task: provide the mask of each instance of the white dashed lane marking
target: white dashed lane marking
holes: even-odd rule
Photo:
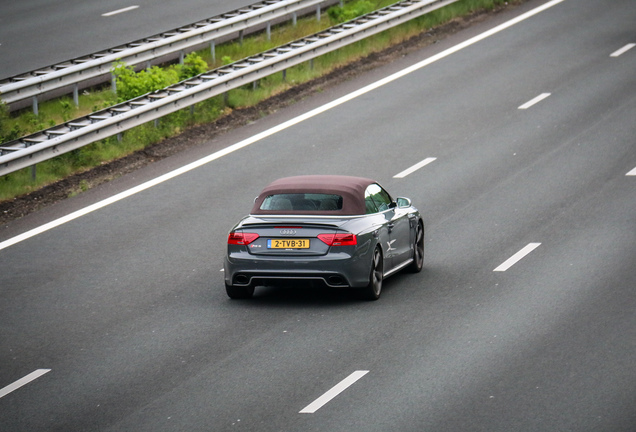
[[[618,57],[626,52],[631,49],[635,47],[636,45],[635,43],[631,43],[629,44],[628,44],[616,51],[611,54],[610,57]]]
[[[33,381],[46,373],[50,372],[50,369],[37,369],[37,370],[29,374],[15,382],[1,389],[0,390],[0,398],[5,396],[23,386]]]
[[[131,6],[113,11],[102,14],[103,17],[108,17],[122,13],[137,9],[140,6],[136,5],[132,5],[134,6]]]
[[[403,178],[417,170],[432,162],[436,160],[436,158],[434,157],[429,157],[405,170],[392,177],[395,178]]]
[[[301,410],[299,413],[315,413],[319,409],[341,393],[370,371],[361,370],[354,372],[309,405]]]
[[[551,93],[543,93],[538,96],[518,107],[518,109],[523,110],[527,109],[531,107],[541,101],[545,99],[551,95]]]
[[[530,243],[499,266],[493,270],[502,272],[507,270],[527,255],[539,246],[542,243]]]

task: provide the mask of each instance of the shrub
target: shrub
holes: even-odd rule
[[[162,89],[179,81],[179,76],[176,70],[172,68],[166,69],[162,69],[156,66],[137,72],[130,66],[128,66],[122,62],[117,62],[111,71],[116,76],[116,82],[118,101],[121,102],[132,99],[150,92]]]
[[[208,63],[195,52],[192,52],[186,56],[184,60],[184,64],[178,66],[179,80],[184,80],[203,73],[208,70]]]
[[[334,25],[340,23],[348,21],[358,17],[372,12],[375,10],[375,6],[369,0],[360,0],[354,3],[348,4],[343,7],[337,6],[338,7],[333,7],[328,10],[328,14],[331,20]]]
[[[122,62],[116,62],[111,70],[116,79],[117,97],[119,102],[129,100],[153,91],[159,90],[181,81],[208,71],[208,64],[196,53],[194,52],[189,54],[185,57],[183,65],[176,65],[163,69],[156,66],[137,72],[130,66]]]

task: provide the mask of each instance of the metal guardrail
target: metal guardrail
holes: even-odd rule
[[[66,87],[73,86],[75,99],[77,99],[77,84],[92,79],[109,74],[113,63],[120,60],[129,65],[143,64],[165,56],[177,54],[231,35],[240,34],[254,27],[266,25],[273,21],[312,7],[319,7],[325,0],[265,0],[248,6],[179,28],[92,54],[8,78],[0,81],[0,98],[8,105],[31,98],[37,104],[37,96]],[[33,106],[36,112],[37,105]]]
[[[197,76],[174,85],[85,116],[0,146],[0,175],[4,175],[111,136],[203,101],[237,87],[247,84],[350,44],[452,3],[458,0],[405,0],[321,32]]]

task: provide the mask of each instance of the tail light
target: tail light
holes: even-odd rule
[[[332,233],[328,234],[320,234],[316,237],[322,241],[329,246],[349,246],[357,244],[357,238],[355,234],[349,233]]]
[[[230,232],[228,238],[228,244],[233,245],[247,245],[251,243],[256,240],[259,236],[258,234],[254,233],[234,232]]]

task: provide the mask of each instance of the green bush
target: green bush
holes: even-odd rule
[[[347,4],[343,7],[338,6],[330,8],[328,11],[328,15],[334,25],[345,22],[366,14],[373,12],[375,8],[374,4],[367,0],[360,0],[354,3]]]
[[[164,88],[179,81],[178,73],[173,69],[162,69],[156,66],[137,72],[134,71],[133,67],[129,66],[122,62],[117,62],[113,68],[112,71],[116,79],[116,84],[118,100],[120,102],[132,99],[150,92]]]
[[[154,91],[162,89],[183,80],[207,71],[208,64],[197,54],[193,52],[186,56],[183,65],[176,65],[163,69],[156,66],[137,72],[131,67],[122,62],[116,62],[111,71],[116,79],[117,98],[119,102],[126,101]]]
[[[195,52],[192,52],[185,57],[183,65],[178,65],[179,80],[184,80],[203,73],[208,71],[208,63]]]

